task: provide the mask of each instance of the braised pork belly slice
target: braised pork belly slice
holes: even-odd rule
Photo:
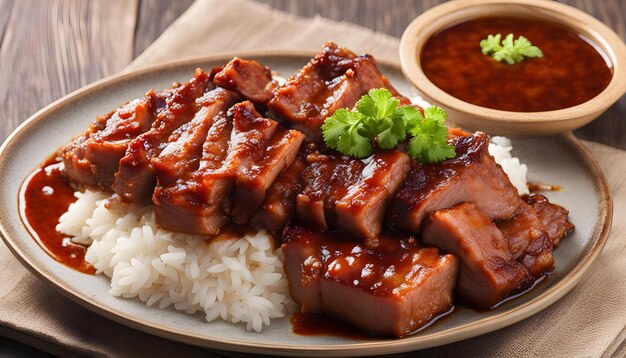
[[[498,228],[508,242],[509,250],[513,258],[524,265],[529,271],[533,277],[537,278],[554,269],[553,244],[546,230],[532,207],[525,203],[521,203],[516,212],[514,217],[506,221],[502,221],[497,223]]]
[[[110,191],[114,178],[114,174],[118,169],[120,160],[124,155],[131,140],[148,130],[155,118],[156,108],[156,94],[151,90],[143,97],[130,102],[104,116],[98,116],[95,121],[86,132],[75,138],[66,146],[59,153],[64,163],[66,175],[71,182],[79,187],[87,187]]]
[[[423,219],[430,212],[451,207],[462,202],[469,202],[475,205],[479,210],[490,218],[500,220],[512,217],[520,204],[517,190],[511,183],[507,175],[488,152],[488,136],[480,131],[470,136],[461,136],[451,139],[451,143],[456,147],[456,157],[442,162],[432,164],[416,163],[407,176],[404,182],[390,200],[387,214],[389,223],[394,227],[411,232],[416,232],[420,231]]]
[[[157,188],[153,197],[157,222],[160,226],[169,230],[203,235],[214,235],[219,234],[222,227],[230,221],[223,209],[224,200],[231,192],[234,180],[232,172],[223,169],[223,164],[228,154],[229,140],[233,125],[233,110],[232,108],[225,113],[221,112],[214,118],[202,147],[198,169],[194,172],[185,172],[183,178],[178,179],[170,186]]]
[[[410,168],[410,158],[404,153],[397,151],[391,151],[377,153],[371,156],[362,172],[358,182],[349,187],[347,194],[336,202],[337,227],[345,230],[365,239],[366,244],[370,246],[376,246],[381,229],[387,201],[404,180]]]
[[[395,150],[376,153],[363,160],[337,155],[323,155],[318,153],[307,156],[309,166],[302,172],[302,191],[297,197],[297,215],[299,220],[324,230],[336,228],[344,230],[362,239],[370,246],[376,246],[378,235],[381,231],[383,218],[387,200],[401,184],[410,168],[410,158],[404,153]]]
[[[228,89],[237,92],[246,99],[258,104],[267,105],[273,96],[274,90],[278,87],[278,83],[272,79],[271,71],[268,67],[264,66],[253,60],[245,60],[235,57],[225,65],[223,69],[215,74],[213,81],[217,85]]]
[[[208,92],[203,98],[202,102],[203,106],[196,113],[193,119],[179,128],[170,136],[170,140],[161,152],[158,157],[151,160],[151,164],[157,176],[157,182],[152,199],[155,209],[157,224],[166,229],[174,231],[191,232],[204,232],[204,225],[198,225],[197,215],[193,215],[197,210],[194,206],[187,203],[194,196],[190,194],[190,189],[196,185],[191,179],[197,169],[203,156],[203,147],[207,139],[210,130],[216,122],[225,118],[226,111],[241,98],[236,93],[221,88],[217,88]],[[199,226],[203,230],[197,230]]]
[[[296,202],[297,217],[301,221],[324,230],[334,227],[336,220],[335,206],[337,201],[346,196],[351,186],[358,183],[366,165],[363,160],[337,155],[324,155],[314,152],[306,157],[308,165],[302,173],[302,191],[297,195]]]
[[[373,88],[387,88],[405,104],[409,104],[408,99],[400,96],[387,79],[377,68],[374,60],[370,55],[357,56],[352,52],[330,42],[325,44],[323,50],[304,67],[298,72],[290,77],[287,81],[275,91],[275,95],[268,104],[269,109],[279,118],[289,123],[291,127],[304,133],[308,141],[321,142],[322,137],[320,128],[326,118],[331,115],[339,108],[352,108],[361,97]]]
[[[574,225],[567,220],[568,210],[558,205],[550,203],[545,196],[538,194],[531,194],[523,197],[524,201],[533,207],[539,219],[545,228],[552,242],[554,247],[558,246],[562,238],[569,234],[575,227]]]
[[[459,261],[452,255],[440,255],[437,249],[420,247],[411,236],[381,235],[379,245],[374,249],[366,247],[343,234],[316,231],[297,226],[288,226],[283,233],[284,268],[289,282],[291,295],[305,313],[323,312],[343,320],[372,335],[401,337],[411,333],[437,316],[449,310],[452,305],[453,293]]]
[[[251,226],[258,229],[264,229],[273,234],[279,236],[286,224],[292,220],[295,216],[296,204],[296,197],[301,189],[301,175],[306,165],[304,158],[299,153],[295,160],[287,169],[280,173],[276,179],[268,189],[266,193],[265,199],[260,209],[254,216],[250,222]]]
[[[186,83],[174,88],[165,100],[165,107],[159,114],[149,130],[131,141],[125,154],[119,163],[119,169],[115,176],[115,180],[112,186],[118,200],[130,203],[141,203],[149,200],[156,184],[156,176],[150,164],[151,159],[156,158],[167,144],[170,137],[174,131],[192,119],[197,111],[202,106],[195,101],[216,87],[211,83],[209,76],[202,69],[197,69],[192,80]]]
[[[285,129],[280,127],[268,141],[268,145],[260,159],[247,171],[242,176],[238,177],[235,183],[235,190],[233,200],[233,206],[231,214],[234,222],[240,224],[247,223],[262,205],[268,189],[276,179],[281,172],[282,172],[294,162],[300,146],[304,139],[304,135],[298,131]]]
[[[239,94],[220,88],[215,88],[204,95],[199,102],[203,105],[195,114],[192,120],[179,127],[170,137],[158,157],[152,159],[151,164],[157,175],[159,185],[166,186],[171,185],[191,171],[195,171],[199,166],[199,162],[202,156],[202,148],[207,138],[208,133],[218,115],[223,115],[226,111],[240,100]]]
[[[480,212],[473,204],[463,203],[450,208],[437,211],[430,213],[425,223],[422,238],[422,244],[435,246],[445,252],[453,254],[459,258],[461,263],[456,291],[459,295],[475,306],[487,308],[493,306],[512,293],[517,292],[529,287],[534,280],[526,268],[521,264],[514,260],[509,250],[508,243],[501,232],[489,217]]]

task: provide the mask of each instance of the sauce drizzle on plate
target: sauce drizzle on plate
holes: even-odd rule
[[[75,190],[70,185],[64,177],[61,164],[53,158],[48,160],[28,177],[22,185],[19,198],[20,215],[29,232],[42,248],[53,258],[71,268],[87,274],[95,274],[95,269],[84,259],[86,247],[72,243],[68,237],[55,229],[60,217],[76,199],[74,195]]]

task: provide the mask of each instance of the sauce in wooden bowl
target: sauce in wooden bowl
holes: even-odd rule
[[[612,68],[605,55],[583,36],[557,25],[536,20],[502,17],[487,17],[474,19],[452,25],[434,34],[424,45],[420,54],[420,64],[425,74],[432,83],[452,96],[472,104],[494,109],[519,112],[534,112],[556,110],[574,106],[586,102],[600,93],[608,86],[613,74]],[[491,57],[482,53],[479,43],[490,34],[499,34],[503,37],[512,32],[516,39],[521,35],[543,51],[544,57],[526,59],[522,62],[510,65],[505,62],[498,62]]]

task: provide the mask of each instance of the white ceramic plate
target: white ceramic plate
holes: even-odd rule
[[[0,232],[6,243],[27,268],[63,293],[95,312],[132,327],[164,337],[210,348],[283,355],[371,355],[415,350],[444,344],[483,334],[512,324],[545,308],[560,298],[574,286],[595,261],[608,236],[612,207],[604,178],[594,158],[571,134],[514,141],[514,154],[529,166],[529,180],[561,185],[563,190],[546,194],[551,201],[570,209],[570,219],[577,227],[555,252],[556,270],[528,293],[487,313],[480,313],[467,309],[457,311],[450,317],[406,338],[398,339],[378,339],[362,341],[332,336],[302,336],[293,333],[289,319],[276,320],[260,334],[246,331],[245,325],[218,322],[206,323],[202,315],[190,316],[171,309],[161,310],[147,307],[137,300],[119,299],[108,294],[109,282],[106,277],[89,275],[75,271],[55,261],[31,237],[20,219],[17,202],[19,188],[25,178],[50,154],[86,128],[98,114],[106,113],[127,100],[139,97],[149,88],[160,89],[169,87],[172,82],[189,80],[195,67],[209,68],[226,62],[233,56],[220,56],[166,64],[108,78],[77,91],[46,107],[26,121],[8,138],[0,149]],[[286,77],[304,65],[312,55],[288,53],[260,54],[237,54],[242,57],[256,59]],[[415,94],[397,67],[381,64],[381,68],[400,92],[409,95]]]

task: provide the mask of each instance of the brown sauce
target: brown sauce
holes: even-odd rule
[[[86,250],[84,246],[72,243],[68,237],[56,231],[56,226],[60,217],[76,199],[73,195],[75,191],[69,184],[64,176],[59,164],[51,159],[31,174],[23,183],[19,199],[20,214],[24,223],[33,237],[38,243],[51,257],[67,266],[83,273],[94,274],[95,270],[84,258]]]
[[[457,23],[434,34],[426,43],[421,51],[420,63],[424,72],[431,82],[444,91],[457,98],[476,105],[495,109],[520,112],[533,112],[555,110],[574,106],[592,99],[607,87],[613,75],[612,69],[605,55],[583,36],[555,24],[520,18],[496,17],[498,18],[480,18]],[[512,32],[516,39],[521,35],[530,40],[532,44],[539,47],[545,53],[543,58],[527,58],[522,62],[511,65],[495,61],[492,57],[482,54],[479,42],[490,34],[494,35],[500,33],[503,37]]]
[[[339,337],[357,340],[372,340],[384,338],[394,339],[396,337],[381,337],[371,336],[344,322],[333,318],[325,314],[304,314],[300,312],[296,312],[291,315],[290,320],[292,327],[292,331],[297,334],[307,336],[318,336],[322,335]],[[452,317],[452,314],[458,310],[453,305],[449,310],[435,317],[423,326],[407,335],[415,334],[424,330],[436,323],[444,321]]]
[[[318,336],[320,335],[335,336],[351,339],[360,340],[372,340],[376,338],[368,335],[342,321],[336,320],[324,314],[305,314],[298,312],[292,314],[290,319],[294,333],[307,336]]]

